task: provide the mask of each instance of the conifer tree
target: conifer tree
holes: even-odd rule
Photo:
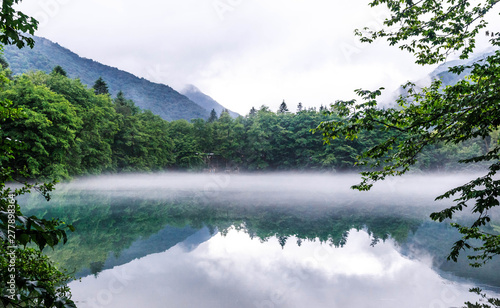
[[[280,106],[278,110],[278,113],[285,113],[289,111],[287,106],[284,100],[283,101]]]
[[[94,91],[96,95],[103,94],[109,94],[109,92],[108,87],[106,83],[102,78],[103,77],[99,77],[96,81],[93,87]]]
[[[57,67],[56,65],[52,71],[52,74],[56,74],[61,75],[67,77],[67,73],[61,66],[57,65]]]
[[[210,116],[207,122],[210,123],[212,123],[216,121],[218,117],[217,118],[217,114],[215,110],[216,109],[212,109],[211,113],[210,111]]]

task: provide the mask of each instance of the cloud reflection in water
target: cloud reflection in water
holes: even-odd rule
[[[283,307],[333,307],[448,307],[461,306],[467,300],[476,300],[468,291],[470,285],[445,280],[430,268],[430,263],[409,259],[399,254],[392,239],[370,247],[371,239],[367,232],[351,230],[346,245],[341,248],[332,247],[325,243],[306,241],[299,247],[293,238],[289,238],[283,249],[276,237],[262,243],[258,238],[251,238],[243,231],[231,230],[225,235],[217,234],[194,249],[188,249],[181,243],[164,252],[149,255],[131,262],[100,273],[98,277],[89,276],[69,284],[79,307],[203,307],[207,308],[236,307],[256,307],[260,308]]]

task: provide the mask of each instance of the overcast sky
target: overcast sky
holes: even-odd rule
[[[358,43],[353,34],[353,29],[368,26],[379,29],[386,12],[381,8],[368,8],[368,0],[354,1],[322,0],[176,0],[41,0],[23,2],[18,8],[40,20],[38,35],[56,42],[80,55],[129,72],[152,81],[167,84],[180,91],[187,84],[193,84],[226,107],[241,114],[247,114],[250,108],[266,105],[275,111],[282,100],[286,101],[292,112],[300,101],[307,107],[326,105],[340,99],[355,98],[354,90],[358,88],[374,89],[383,86],[392,90],[406,81],[421,79],[434,68],[415,65],[413,57],[382,41],[369,45]]]

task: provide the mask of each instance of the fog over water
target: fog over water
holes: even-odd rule
[[[437,174],[409,175],[401,177],[391,177],[376,183],[369,192],[352,191],[351,186],[359,183],[362,177],[358,174],[312,173],[226,174],[222,173],[208,174],[184,173],[155,173],[153,174],[125,174],[78,178],[69,183],[62,183],[57,185],[57,191],[70,191],[74,190],[111,193],[115,192],[120,195],[127,196],[135,196],[147,198],[164,197],[168,195],[183,196],[197,196],[211,200],[231,199],[238,198],[242,201],[249,199],[254,201],[274,199],[284,200],[289,199],[306,201],[310,202],[330,200],[332,205],[348,202],[378,202],[388,199],[413,205],[417,205],[423,202],[437,205],[447,203],[446,201],[434,202],[435,197],[454,187],[464,184],[477,176],[473,174]]]
[[[358,192],[349,187],[362,181],[359,174],[320,173],[214,174],[165,172],[148,174],[125,174],[78,178],[70,182],[57,184],[51,202],[36,201],[42,197],[34,195],[27,197],[28,208],[33,211],[59,217],[75,225],[76,232],[69,234],[68,243],[56,249],[52,256],[67,268],[73,269],[83,279],[71,282],[70,286],[78,307],[255,307],[259,308],[294,307],[342,308],[347,307],[461,307],[466,300],[478,300],[468,289],[477,285],[500,298],[499,259],[494,260],[482,269],[471,269],[465,256],[457,263],[445,261],[452,245],[460,236],[447,222],[439,223],[430,221],[429,214],[452,205],[452,200],[434,201],[436,197],[450,189],[466,183],[483,174],[416,174],[392,178],[376,183],[370,192]],[[468,208],[457,216],[458,221],[468,223],[473,216]],[[500,216],[497,209],[491,213],[493,228],[500,228]]]

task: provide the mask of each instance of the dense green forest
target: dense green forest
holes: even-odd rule
[[[320,122],[335,119],[335,114],[325,115],[326,108],[303,108],[301,103],[295,112],[290,112],[284,101],[276,113],[265,106],[252,110],[244,117],[233,118],[226,112],[217,115],[214,111],[208,119],[166,121],[148,110],[141,110],[120,91],[113,99],[100,78],[94,87],[105,87],[99,90],[87,87],[78,79],[72,79],[66,76],[64,69],[58,67],[49,74],[39,71],[11,77],[12,81],[6,87],[1,98],[12,101],[15,108],[22,108],[26,113],[26,117],[14,120],[9,118],[2,126],[1,139],[17,140],[24,142],[22,157],[16,157],[14,169],[28,166],[26,172],[31,178],[48,179],[67,179],[79,175],[137,171],[188,170],[225,172],[291,170],[330,170],[341,171],[360,170],[354,164],[358,155],[387,137],[389,133],[368,132],[361,134],[356,140],[335,139],[328,146],[323,144],[322,136],[311,132]],[[452,170],[459,167],[456,162],[487,151],[490,143],[496,143],[498,133],[487,140],[473,140],[461,144],[437,145],[420,153],[418,167],[422,170]]]
[[[80,79],[82,83],[90,87],[101,76],[109,86],[109,92],[115,97],[119,91],[126,91],[126,95],[136,103],[141,108],[150,110],[154,113],[160,115],[164,120],[189,119],[208,116],[211,109],[206,109],[197,102],[189,99],[165,84],[156,83],[110,66],[105,65],[93,60],[80,57],[79,55],[45,38],[34,36],[32,38],[35,44],[32,48],[26,48],[20,49],[15,46],[7,45],[3,47],[5,57],[15,75],[26,73],[32,70],[40,70],[49,74],[55,66],[59,65],[63,67],[69,77]],[[148,68],[146,74],[153,81],[157,80],[162,73],[157,68]]]
[[[467,206],[479,217],[474,222],[452,223],[464,237],[455,243],[448,258],[456,261],[462,248],[471,248],[479,254],[467,257],[478,267],[499,254],[498,224],[489,226],[491,209],[499,205],[500,182],[495,177],[500,169],[498,131],[500,115],[498,95],[500,51],[466,66],[455,66],[448,69],[457,79],[443,81],[457,83],[447,86],[437,79],[427,88],[419,89],[409,82],[394,109],[376,104],[381,91],[356,90],[362,101],[338,101],[330,108],[304,108],[300,105],[292,113],[284,101],[277,112],[264,106],[250,111],[248,115],[234,119],[226,112],[217,114],[203,108],[166,86],[127,76],[141,91],[139,95],[131,89],[132,82],[119,82],[95,69],[96,62],[87,60],[91,81],[82,74],[69,73],[51,63],[45,72],[28,72],[14,77],[5,61],[0,61],[4,70],[0,72],[0,152],[0,192],[0,255],[1,281],[8,281],[8,288],[0,289],[2,307],[75,307],[66,283],[70,277],[60,272],[41,250],[67,241],[66,229],[74,231],[75,227],[57,219],[48,220],[22,214],[20,205],[15,198],[36,189],[48,202],[54,182],[41,185],[25,183],[15,189],[5,184],[28,179],[67,179],[79,175],[137,171],[181,170],[237,172],[242,171],[303,170],[367,171],[358,189],[369,190],[375,181],[414,170],[464,170],[457,162],[464,161],[469,168],[489,168],[488,174],[440,195],[437,200],[459,195],[454,206],[430,215],[432,219],[441,222],[453,218]],[[399,243],[417,231],[419,220],[400,215],[390,219],[397,211],[379,215],[369,211],[369,219],[338,209],[331,215],[306,216],[311,213],[310,207],[289,213],[272,208],[232,209],[232,204],[209,209],[194,202],[169,205],[140,203],[139,208],[143,211],[139,218],[147,227],[134,223],[130,213],[136,205],[122,204],[123,214],[102,203],[100,208],[76,207],[47,213],[74,220],[82,233],[73,239],[101,244],[103,236],[111,251],[121,251],[137,237],[163,230],[158,223],[166,220],[186,230],[177,239],[181,239],[194,228],[204,225],[226,232],[231,226],[245,225],[249,234],[264,240],[276,235],[281,246],[285,246],[289,238],[295,237],[298,245],[302,240],[319,239],[339,246],[345,243],[345,230],[366,228],[376,240],[393,236]],[[499,1],[471,5],[470,1],[418,1],[374,0],[370,6],[386,4],[391,14],[385,19],[381,30],[355,30],[361,41],[371,43],[381,38],[416,56],[416,64],[433,64],[445,61],[451,51],[461,51],[460,59],[467,59],[475,49],[475,36],[489,24],[483,18]],[[1,44],[34,47],[35,41],[32,36],[38,27],[38,21],[11,7],[21,1],[3,1],[0,37]],[[90,253],[77,252],[77,256],[98,273],[107,258],[103,250]],[[500,300],[483,297],[481,305],[466,303],[468,307],[489,307],[486,302],[500,307]],[[111,231],[95,237],[93,221],[104,224]],[[434,224],[427,228],[427,233],[439,236],[444,232]],[[490,43],[497,49],[500,44],[500,35],[496,32],[491,35]],[[108,240],[112,232],[120,232],[123,242]],[[442,252],[443,239],[437,238],[432,248]],[[149,107],[140,103],[144,97],[156,99]],[[70,244],[60,258],[72,257]],[[67,52],[63,52],[70,65],[76,57]],[[471,69],[468,80],[461,80],[461,74]],[[174,99],[165,100],[162,94],[173,93]],[[310,133],[316,126],[323,136]],[[482,242],[482,246],[475,246],[473,239]],[[498,270],[492,270],[496,282]],[[131,91],[125,95],[120,89]]]

